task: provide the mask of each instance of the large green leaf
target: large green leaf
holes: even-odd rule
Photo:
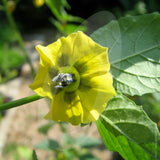
[[[96,123],[101,136],[107,148],[110,150],[119,152],[125,159],[126,160],[155,160],[153,159],[159,160],[160,158],[160,135],[156,124],[150,120],[148,116],[146,115],[141,106],[138,106],[133,102],[124,96],[122,95],[118,95],[112,99],[108,104],[105,110],[102,114],[99,119]]]
[[[119,21],[112,21],[107,25],[101,28],[94,32],[91,36],[93,40],[100,44],[109,48],[109,58],[111,65],[111,72],[115,80],[114,85],[117,90],[126,94],[133,95],[141,95],[147,93],[160,92],[160,14],[156,13],[151,14],[139,16],[121,18]]]

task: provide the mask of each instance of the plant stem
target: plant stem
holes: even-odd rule
[[[32,73],[33,76],[35,76],[35,71],[33,66],[27,53],[25,48],[23,40],[20,33],[17,28],[16,25],[16,24],[9,9],[7,2],[7,0],[3,0],[4,9],[6,13],[8,21],[10,25],[14,31],[16,35],[18,43],[19,43],[19,47],[20,46],[25,57],[25,58],[30,66]]]
[[[0,111],[1,111],[13,108],[17,107],[24,104],[32,102],[38,100],[42,98],[45,98],[43,97],[42,97],[36,94],[20,99],[10,102],[6,103],[0,105]]]

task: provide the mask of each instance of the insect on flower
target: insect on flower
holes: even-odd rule
[[[55,82],[56,85],[55,88],[63,88],[69,86],[73,81],[74,83],[74,76],[75,75],[66,73],[64,74],[65,73],[61,73],[59,74],[52,79],[52,82]]]

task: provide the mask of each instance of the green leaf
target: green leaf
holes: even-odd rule
[[[49,139],[47,140],[45,140],[40,143],[40,144],[34,146],[39,149],[50,150],[55,150],[59,148],[60,147],[57,141]]]
[[[101,141],[96,139],[91,138],[86,136],[79,136],[76,140],[76,142],[75,143],[79,146],[86,148],[96,147],[97,146],[101,144]]]
[[[0,43],[1,45],[5,45],[11,43],[16,42],[17,38],[16,39],[16,35],[12,28],[11,28],[9,24],[3,23],[1,23],[0,26],[0,35],[1,39],[0,37]]]
[[[55,17],[59,20],[61,21],[66,20],[63,18],[65,17],[63,16],[67,14],[64,8],[66,7],[64,3],[63,4],[64,0],[58,0],[60,1],[52,0],[45,0],[45,2],[48,7],[52,12]]]
[[[88,153],[86,154],[84,154],[79,156],[79,160],[100,160],[92,155],[93,154]]]
[[[75,159],[76,153],[76,148],[72,148],[68,149],[63,149],[63,158],[60,159],[63,160],[63,159],[66,160],[70,160]],[[63,148],[65,148],[64,145]],[[60,160],[59,158],[58,160]]]
[[[62,137],[63,145],[64,146],[68,146],[69,144],[72,148],[74,144],[74,140],[73,137],[71,137],[67,132],[65,133],[64,133]]]
[[[46,4],[53,14],[57,19],[60,22],[82,22],[83,20],[83,19],[79,17],[73,16],[67,13],[65,9],[70,9],[70,7],[67,1],[65,0],[45,0],[45,2]]]
[[[55,123],[56,122],[50,122],[38,128],[38,131],[41,133],[46,135],[49,130]]]
[[[32,155],[32,160],[38,160],[37,155],[34,149]]]
[[[25,159],[31,159],[32,155],[32,151],[29,147],[25,146],[18,146],[17,149],[17,151],[21,158],[22,157]]]
[[[101,28],[94,32],[91,36],[93,40],[100,44],[109,48],[109,58],[111,65],[111,72],[114,78],[114,87],[119,91],[126,94],[133,95],[141,95],[147,93],[160,92],[160,14],[156,13],[149,14],[138,16],[128,17],[122,18],[117,21],[112,21],[107,25]]]
[[[105,110],[100,117],[100,118],[96,123],[101,136],[107,148],[110,150],[119,152],[124,158],[126,160],[159,160],[160,158],[160,135],[156,124],[150,120],[148,116],[146,115],[141,106],[138,106],[133,102],[124,96],[122,95],[118,95],[112,99],[111,100],[108,104]]]

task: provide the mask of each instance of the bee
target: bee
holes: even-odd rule
[[[74,75],[73,74],[65,73],[61,73],[59,74],[52,79],[52,83],[53,81],[56,85],[55,86],[55,88],[62,88],[66,87],[72,83],[74,82]]]

